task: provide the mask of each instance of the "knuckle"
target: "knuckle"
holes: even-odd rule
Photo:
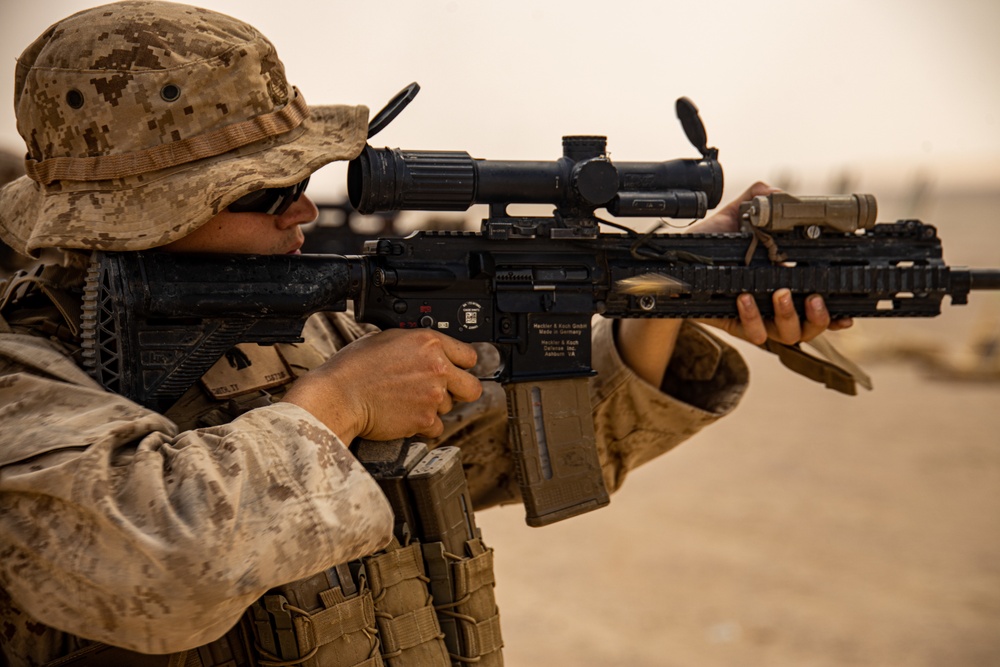
[[[433,357],[429,359],[429,371],[434,378],[442,378],[447,376],[451,370],[451,364],[446,360],[439,357]]]
[[[436,405],[442,401],[446,392],[441,386],[433,383],[428,383],[424,388],[421,396],[422,400],[422,403]]]
[[[440,350],[443,346],[441,339],[435,335],[435,333],[426,329],[421,329],[415,333],[415,340],[419,346],[429,351],[433,350],[434,351]]]

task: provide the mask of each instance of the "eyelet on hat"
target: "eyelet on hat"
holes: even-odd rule
[[[180,98],[181,90],[179,86],[171,83],[163,86],[160,92],[160,96],[164,101],[171,102],[175,101]]]
[[[69,106],[74,109],[79,109],[83,107],[85,99],[82,93],[76,89],[71,89],[66,94],[66,101]]]

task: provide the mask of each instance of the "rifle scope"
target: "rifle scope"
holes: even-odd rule
[[[351,161],[348,170],[348,193],[352,205],[362,214],[400,210],[462,211],[474,204],[554,204],[559,211],[569,215],[588,215],[601,206],[614,216],[699,218],[720,202],[723,188],[723,171],[714,154],[705,155],[700,159],[678,159],[661,162],[632,162],[612,163],[606,153],[606,138],[602,136],[565,136],[563,140],[563,157],[555,161],[503,161],[475,159],[463,151],[421,151],[366,147],[359,157]]]

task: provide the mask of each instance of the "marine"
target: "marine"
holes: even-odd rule
[[[81,369],[81,305],[89,255],[94,250],[279,254],[298,252],[316,208],[304,191],[310,174],[332,161],[353,159],[366,144],[368,107],[307,104],[303,93],[289,83],[273,45],[256,29],[229,16],[178,3],[132,0],[89,9],[55,23],[22,52],[15,69],[15,111],[26,149],[25,174],[0,190],[0,239],[26,258],[59,251],[62,261],[15,274],[0,289],[0,633],[3,657],[9,665],[84,664],[428,665],[473,662],[502,664],[499,613],[492,601],[491,550],[478,532],[460,545],[467,553],[431,558],[385,489],[438,449],[460,455],[464,491],[476,510],[521,501],[512,468],[503,396],[468,372],[489,353],[432,331],[375,331],[357,324],[349,314],[319,313],[307,321],[303,344],[235,347],[163,415],[106,391]],[[629,471],[673,448],[735,408],[748,383],[746,366],[734,349],[696,322],[597,319],[593,329],[594,377],[589,386],[600,458],[608,490],[618,490]],[[775,320],[765,322],[750,301],[728,331],[758,343],[771,336],[792,343],[850,323],[832,322],[818,297],[802,322],[778,289]],[[421,442],[390,457],[366,453],[363,442]],[[719,228],[736,224],[737,200],[704,223]],[[772,191],[757,183],[740,200]],[[477,618],[463,607],[474,594]],[[441,588],[441,576],[456,582],[450,592]]]

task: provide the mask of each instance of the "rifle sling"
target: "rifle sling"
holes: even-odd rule
[[[820,358],[810,354],[801,348],[800,344],[788,345],[769,339],[760,348],[777,355],[785,367],[810,379],[822,383],[828,388],[852,396],[857,394],[856,384],[860,383],[870,389],[870,382],[866,382],[867,376],[860,378],[856,377],[851,371],[835,363]]]

